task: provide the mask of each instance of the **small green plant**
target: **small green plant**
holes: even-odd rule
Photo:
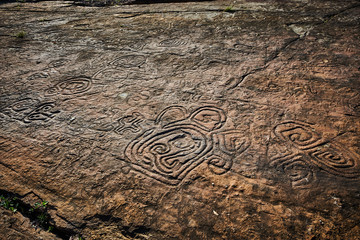
[[[4,207],[6,209],[10,210],[14,213],[18,210],[19,204],[17,201],[17,197],[6,197],[2,195],[0,197],[1,203],[0,201],[0,206]]]
[[[224,12],[227,12],[232,13],[236,11],[234,10],[232,5],[227,6],[224,10]]]
[[[41,204],[42,207],[46,208],[47,207],[48,201],[43,201]]]
[[[21,31],[17,33],[16,32],[15,37],[19,38],[23,38],[28,34],[24,31]]]
[[[40,213],[37,217],[38,220],[41,225],[45,225],[46,224],[48,220],[48,216],[44,213]]]

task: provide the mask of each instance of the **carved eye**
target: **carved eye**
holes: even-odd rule
[[[49,111],[54,107],[53,104],[46,104],[44,105],[39,107],[36,111],[38,112],[42,111],[47,112]]]
[[[19,112],[29,109],[32,105],[36,103],[36,101],[31,99],[25,99],[23,100],[22,100],[12,105],[11,108],[14,111]]]

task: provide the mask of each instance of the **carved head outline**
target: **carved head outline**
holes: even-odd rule
[[[242,132],[235,130],[223,130],[226,120],[225,112],[221,109],[213,106],[207,106],[196,109],[189,114],[185,108],[180,106],[171,106],[161,111],[155,120],[155,127],[147,130],[138,136],[129,143],[125,150],[126,159],[131,165],[133,169],[143,173],[166,184],[173,185],[179,184],[186,176],[190,172],[202,163],[207,162],[210,170],[215,174],[222,174],[230,170],[234,154],[243,152],[250,144],[249,140],[243,136]]]

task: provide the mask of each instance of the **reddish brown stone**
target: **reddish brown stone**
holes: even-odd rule
[[[19,209],[16,213],[0,207],[1,220],[0,233],[6,239],[74,239],[80,235],[85,239],[360,239],[360,140],[359,25],[360,7],[358,1],[236,1],[229,12],[224,11],[230,4],[224,1],[204,2],[170,3],[99,8],[73,6],[70,2],[9,3],[0,5],[1,16],[0,103],[0,194],[15,195],[24,207],[48,200],[46,212],[55,231],[49,233],[40,229],[39,222]],[[23,38],[14,36],[21,31],[26,33]]]

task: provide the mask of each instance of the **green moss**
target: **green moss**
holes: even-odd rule
[[[18,38],[23,38],[28,34],[24,31],[19,31],[21,32],[16,33],[14,36]]]
[[[232,5],[229,6],[224,9],[224,12],[227,12],[232,13],[236,11],[234,10]]]

